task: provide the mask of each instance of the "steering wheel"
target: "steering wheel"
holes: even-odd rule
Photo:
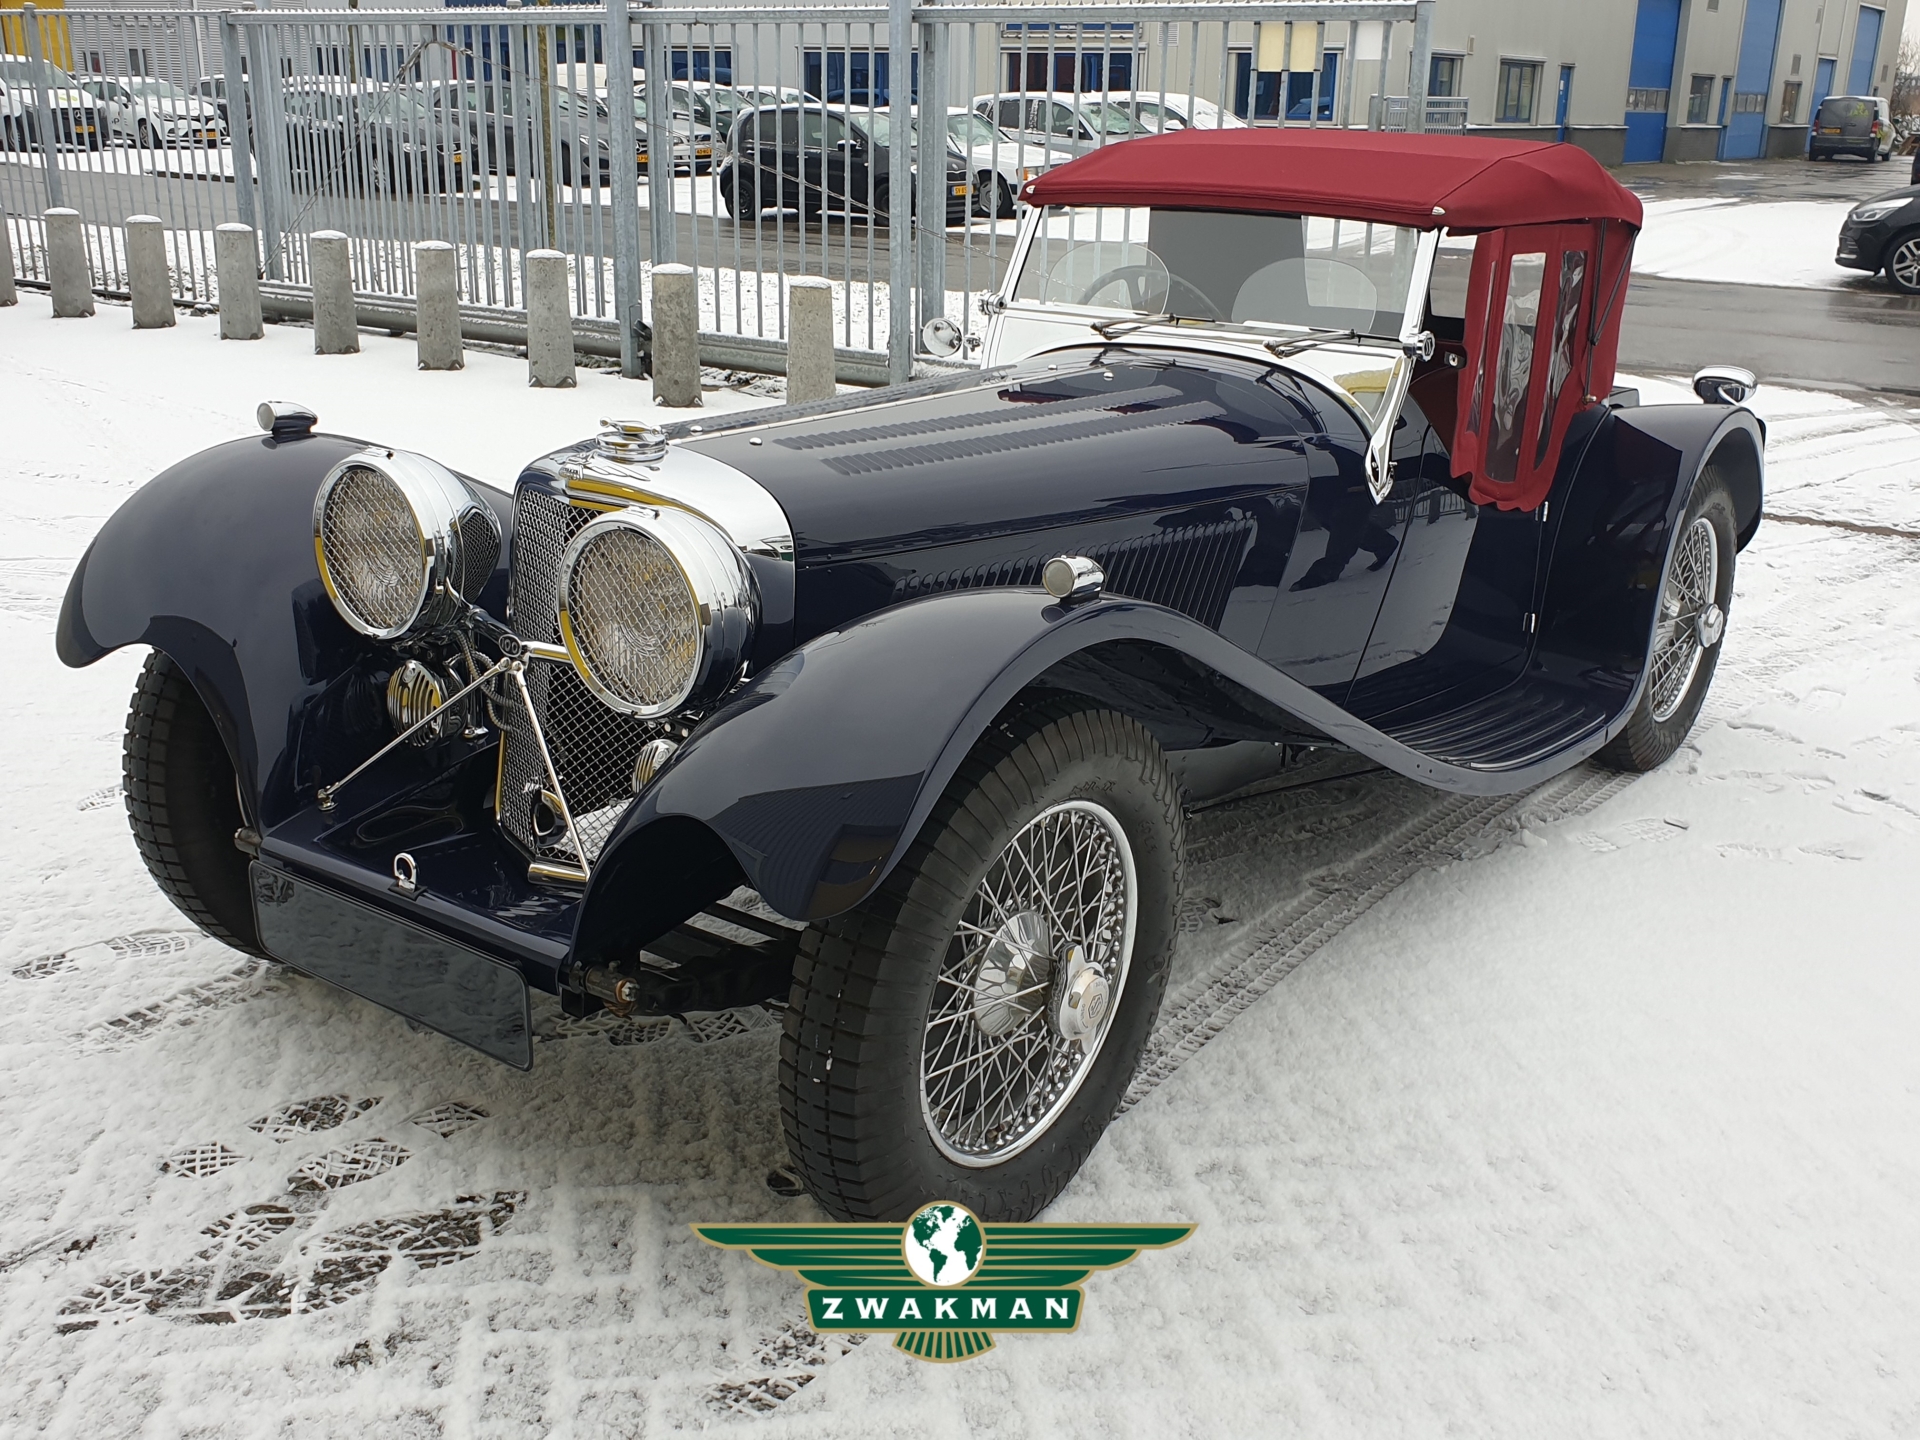
[[[1167,310],[1201,319],[1223,319],[1217,307],[1192,283],[1159,267],[1142,264],[1130,264],[1113,268],[1096,277],[1080,294],[1076,303],[1090,305],[1094,303],[1094,297],[1110,284],[1121,283],[1126,285],[1130,304],[1137,311],[1145,313],[1151,310],[1149,285],[1155,285],[1164,274],[1168,285]],[[1176,293],[1181,295],[1183,303],[1177,307],[1171,304]]]

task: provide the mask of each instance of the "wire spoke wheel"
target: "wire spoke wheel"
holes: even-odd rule
[[[1719,576],[1719,537],[1711,521],[1703,515],[1693,519],[1675,552],[1663,592],[1653,656],[1648,678],[1651,718],[1660,723],[1672,717],[1687,694],[1705,653],[1718,640],[1723,619],[1717,603]]]
[[[963,911],[932,993],[921,1050],[920,1095],[922,1116],[938,1149],[955,1163],[973,1168],[999,1164],[1037,1141],[1068,1106],[1099,1054],[1126,983],[1132,955],[1139,892],[1127,834],[1111,812],[1092,801],[1071,800],[1048,807],[1018,831],[982,876]]]

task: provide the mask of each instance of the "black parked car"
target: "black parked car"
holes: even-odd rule
[[[1872,272],[1884,270],[1891,285],[1906,294],[1920,294],[1920,177],[1913,185],[1887,193],[1856,205],[1842,224],[1835,261],[1841,266]],[[1916,172],[1920,174],[1920,159],[1916,160]]]
[[[467,187],[468,177],[460,133],[412,92],[403,89],[345,90],[312,85],[283,92],[290,181],[296,190],[355,194],[460,191]]]
[[[1719,661],[1737,555],[1760,524],[1764,433],[1736,371],[1702,372],[1699,404],[1640,407],[1611,383],[1639,202],[1575,146],[1336,130],[1187,130],[1109,147],[1036,178],[981,372],[665,432],[635,423],[531,461],[508,497],[418,455],[324,432],[298,407],[261,406],[265,435],[187,458],[138,490],[94,538],[66,592],[57,653],[77,667],[130,644],[152,647],[126,724],[126,800],[138,846],[161,890],[212,936],[331,981],[518,1067],[532,1066],[528,987],[556,994],[567,1014],[682,1015],[765,1002],[783,1015],[778,1087],[792,1164],[834,1216],[896,1219],[941,1196],[998,1221],[1042,1210],[1084,1162],[1129,1086],[1167,985],[1181,892],[1184,810],[1330,748],[1456,793],[1516,794],[1590,757],[1633,771],[1660,765],[1689,734]],[[1447,308],[1431,278],[1446,231],[1474,239],[1465,310]]]
[[[799,102],[741,112],[733,122],[728,155],[717,180],[723,200],[736,220],[752,219],[768,208],[794,209],[810,220],[824,213],[863,214],[885,224],[890,209],[889,118],[885,112],[847,111]],[[970,204],[970,168],[965,154],[950,143],[945,153],[946,225],[965,222]]]

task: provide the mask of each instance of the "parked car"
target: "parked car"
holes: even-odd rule
[[[696,127],[711,131],[716,147],[724,147],[729,140],[734,118],[739,111],[781,101],[800,101],[806,98],[800,90],[789,87],[775,87],[700,81],[672,82],[669,88],[675,113],[689,113]]]
[[[1892,154],[1894,131],[1887,98],[1875,96],[1828,96],[1821,104],[1812,124],[1809,142],[1809,159],[1829,160],[1841,154],[1857,155],[1871,162],[1889,160]]]
[[[51,114],[55,144],[97,151],[106,144],[107,128],[96,99],[85,91],[74,77],[51,63],[14,55],[0,55],[0,134],[9,150],[41,148],[40,124],[37,112],[36,73]]]
[[[708,127],[697,122],[692,111],[679,103],[679,98],[670,92],[668,127],[675,173],[706,174],[711,172],[717,147],[714,132]],[[645,92],[636,92],[632,101],[633,114],[642,149],[649,148],[649,103]]]
[[[295,190],[364,194],[462,191],[469,185],[461,133],[410,89],[366,84],[352,88],[313,83],[292,85],[283,92],[290,182]]]
[[[947,111],[948,133],[967,154],[971,170],[973,214],[984,217],[1011,218],[1015,215],[1015,199],[1025,182],[1074,157],[1070,151],[1023,143],[992,125],[983,116],[955,106]]]
[[[973,110],[1020,142],[1081,154],[1114,141],[1147,135],[1154,131],[1119,103],[1108,103],[1096,96],[1061,92],[975,97]]]
[[[229,110],[227,81],[224,75],[216,74],[198,80],[188,87],[188,93],[214,106],[228,134],[232,134]],[[250,90],[243,76],[242,85],[243,102],[250,102]]]
[[[1508,139],[1275,129],[1178,132],[1107,148],[1027,182],[1028,209],[981,372],[661,430],[636,421],[530,462],[510,497],[415,454],[325,432],[298,406],[262,405],[264,436],[203,451],[141,486],[94,538],[69,584],[56,639],[69,666],[149,645],[126,727],[126,799],[138,847],[162,892],[210,935],[320,977],[520,1068],[533,1065],[528,989],[556,994],[566,1015],[679,1016],[766,1003],[781,1016],[778,1092],[792,1166],[834,1217],[899,1220],[937,1196],[999,1221],[1040,1212],[1082,1165],[1127,1091],[1165,993],[1180,914],[1184,810],[1331,749],[1453,793],[1517,794],[1588,759],[1639,772],[1671,757],[1701,712],[1721,653],[1737,555],[1761,522],[1764,427],[1743,404],[1753,377],[1718,368],[1695,378],[1703,404],[1640,406],[1611,386],[1638,201],[1577,147]],[[1476,244],[1466,320],[1432,304],[1434,258],[1449,230]],[[742,116],[749,130],[806,118],[785,105]]]
[[[1838,240],[1836,263],[1845,267],[1871,272],[1884,271],[1893,287],[1907,294],[1920,294],[1920,160],[1916,160],[1914,184],[1856,204],[1843,223]]]
[[[220,111],[215,104],[167,81],[151,78],[132,78],[123,81],[96,77],[82,81],[80,87],[96,99],[113,137],[145,148],[218,145],[227,135]]]
[[[1145,127],[1157,133],[1188,128],[1247,128],[1247,122],[1208,100],[1176,93],[1114,91],[1101,97],[1109,103],[1123,108]]]
[[[762,107],[736,116],[727,157],[716,180],[723,201],[735,220],[751,220],[767,208],[798,210],[806,220],[828,213],[869,216],[884,224],[890,212],[888,117],[883,111],[845,110],[804,102]],[[946,224],[961,223],[967,216],[971,192],[967,156],[951,143],[945,149]],[[918,177],[918,157],[911,172]]]

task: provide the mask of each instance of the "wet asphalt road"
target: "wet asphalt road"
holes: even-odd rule
[[[1709,363],[1734,363],[1750,368],[1764,380],[1826,388],[1853,388],[1902,397],[1920,396],[1920,298],[1895,293],[1884,278],[1835,270],[1846,277],[1842,289],[1818,290],[1732,285],[1637,277],[1629,288],[1620,359],[1624,371],[1687,373]],[[1647,201],[1704,197],[1759,201],[1858,201],[1906,184],[1912,161],[1900,156],[1879,166],[1847,159],[1817,164],[1796,160],[1736,164],[1639,167],[1613,172]]]

